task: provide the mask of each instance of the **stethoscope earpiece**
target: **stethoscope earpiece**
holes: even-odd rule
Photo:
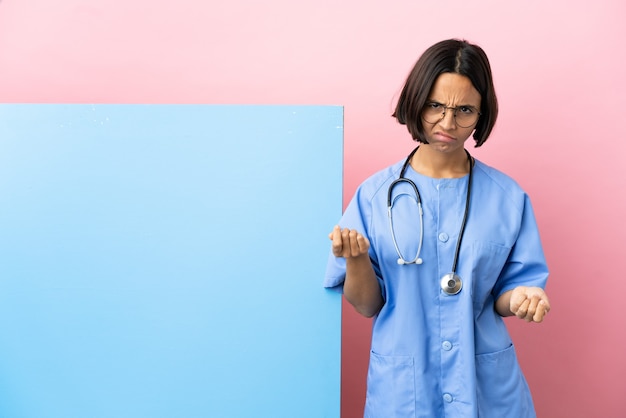
[[[402,258],[398,258],[397,260],[397,264],[399,265],[412,264],[417,264],[419,265],[423,263],[423,259],[421,258],[417,258],[413,261],[412,262],[408,262]]]

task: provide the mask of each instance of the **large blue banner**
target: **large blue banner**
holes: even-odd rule
[[[10,105],[0,105],[0,416],[13,418],[232,417],[339,417],[340,379],[340,296],[321,287],[329,246],[327,235],[341,213],[343,113],[341,107],[318,106],[107,105]]]

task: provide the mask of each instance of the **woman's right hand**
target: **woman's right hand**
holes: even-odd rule
[[[336,257],[351,258],[357,257],[368,254],[370,243],[366,237],[357,231],[346,228],[341,229],[339,226],[335,226],[329,236],[329,237],[332,242],[332,252]]]
[[[353,305],[358,312],[368,318],[377,314],[383,306],[384,302],[381,292],[381,288],[375,275],[369,255],[370,242],[366,237],[357,231],[346,228],[342,229],[336,225],[329,235],[333,255],[337,257],[342,257],[346,259],[346,275],[343,290],[346,300]]]

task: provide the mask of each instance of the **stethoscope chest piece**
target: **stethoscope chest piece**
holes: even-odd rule
[[[444,293],[448,295],[456,295],[461,291],[462,287],[462,280],[457,274],[453,273],[448,273],[441,278],[440,285]]]

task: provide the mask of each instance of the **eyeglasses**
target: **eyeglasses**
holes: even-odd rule
[[[445,112],[449,109],[453,111],[453,115],[456,125],[462,128],[467,128],[473,126],[477,121],[481,113],[476,108],[469,106],[450,107],[434,101],[427,102],[422,112],[422,117],[427,123],[434,124],[442,120],[445,116]]]

